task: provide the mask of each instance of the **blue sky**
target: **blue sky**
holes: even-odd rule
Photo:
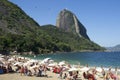
[[[18,5],[23,10],[31,17],[37,22],[41,25],[50,24],[56,25],[56,20],[58,15],[60,11],[66,8],[74,13],[80,21],[85,27],[87,29],[87,33],[91,40],[95,42],[100,45],[105,47],[114,46],[118,44],[120,44],[120,36],[119,38],[120,32],[120,0],[8,0]]]

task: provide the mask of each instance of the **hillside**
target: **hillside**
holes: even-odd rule
[[[13,51],[15,50],[19,52],[27,52],[32,51],[36,53],[49,53],[58,51],[61,52],[79,51],[84,50],[89,50],[96,51],[103,50],[105,49],[96,44],[91,41],[87,40],[88,39],[77,37],[79,36],[70,32],[67,32],[63,30],[59,29],[54,26],[51,25],[41,26],[35,21],[31,18],[22,10],[16,5],[10,2],[7,1],[9,0],[1,0],[0,3],[0,51]]]
[[[120,45],[115,45],[117,46],[110,47],[106,47],[106,50],[109,51],[120,51]]]
[[[104,48],[103,48],[91,41],[87,39],[86,39],[83,37],[80,38],[79,35],[75,35],[74,33],[64,31],[63,29],[60,29],[52,25],[46,25],[41,27],[43,31],[44,30],[47,34],[48,33],[49,36],[52,36],[52,41],[56,43],[55,44],[58,46],[62,46],[60,47],[63,48],[64,51],[65,47],[65,46],[71,49],[67,50],[70,51],[68,50],[74,51],[82,51],[87,50],[85,51],[89,50],[87,51],[91,50],[89,51],[95,51],[104,50]]]

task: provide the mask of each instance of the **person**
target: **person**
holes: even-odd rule
[[[44,64],[43,68],[44,76],[47,77],[48,77],[47,74],[47,68]]]
[[[115,74],[118,75],[118,71],[116,66],[115,69]]]
[[[33,75],[37,76],[37,69],[35,68],[32,69],[34,70]]]
[[[94,77],[94,75],[90,74],[89,73],[88,80],[96,80]]]
[[[27,66],[25,66],[24,71],[24,75],[27,75],[28,70]]]
[[[38,76],[40,76],[41,78],[42,74],[42,70],[43,72],[42,66],[39,66],[38,70],[39,72],[38,71]]]
[[[23,73],[24,75],[24,66],[22,64],[20,71],[21,77]]]
[[[8,74],[10,72],[14,72],[14,71],[10,65],[8,63],[7,70]]]
[[[28,76],[32,76],[32,74],[31,70],[28,70],[27,75]]]
[[[63,78],[64,79],[68,78],[67,77],[67,74],[65,72]]]
[[[61,70],[59,74],[59,76],[62,80],[62,77],[63,71]]]
[[[87,75],[84,71],[83,74],[84,79],[87,79]]]
[[[110,76],[108,72],[105,77],[105,80],[110,80]]]
[[[102,67],[102,72],[101,72],[104,78],[105,76],[105,71]]]
[[[0,74],[3,74],[4,73],[1,65],[0,66]]]
[[[76,80],[77,80],[77,72],[73,72],[73,79]]]
[[[20,71],[21,67],[18,65],[15,66],[17,67],[15,71],[18,72]]]

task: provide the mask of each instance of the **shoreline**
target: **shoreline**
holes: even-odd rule
[[[16,62],[17,63],[15,60],[11,60],[15,58],[19,58],[22,60],[19,62],[23,62],[24,64],[20,63],[19,65],[21,65],[21,64],[23,65],[26,64],[28,61],[35,62],[41,63],[39,65],[43,64],[50,68],[50,71],[47,71],[48,78],[44,77],[39,79],[42,80],[58,80],[58,74],[54,73],[53,74],[52,68],[54,67],[50,67],[53,65],[49,66],[49,64],[53,64],[55,65],[53,66],[59,67],[60,66],[60,62],[54,62],[55,61],[54,60],[46,58],[44,59],[44,60],[37,60],[25,57],[23,57],[19,55],[13,55],[15,56],[11,55],[10,55],[8,60],[6,61],[15,62],[13,65],[12,63],[12,67],[15,69],[16,69],[15,67]],[[85,71],[87,70],[83,71],[84,68],[87,69],[91,70],[96,69],[96,70],[102,68],[97,66],[98,67],[93,66],[95,67],[91,66],[93,67],[86,65],[87,66],[79,65],[72,65],[70,64],[66,62],[62,61],[61,62],[61,67],[64,67],[62,66],[66,67],[66,71],[65,71],[68,75],[69,73],[67,72],[73,68],[75,68],[75,72],[76,70],[80,71],[79,77],[83,79],[82,73],[85,72],[87,72]],[[7,74],[9,73],[5,74],[0,74],[1,79],[4,80],[10,80],[6,77],[11,77],[11,76],[15,77],[16,76],[20,78],[22,78],[22,80],[30,80],[28,79],[32,80],[34,77],[35,79],[34,80],[37,80],[38,78],[39,77],[31,76],[33,77],[20,76],[20,73],[16,73],[16,72],[12,74]],[[47,60],[49,60],[54,61],[52,62],[51,62],[48,64],[47,62],[47,66],[46,64],[45,59]],[[103,67],[106,72],[111,68],[109,68]],[[120,69],[117,69],[118,73],[119,78],[120,76]],[[112,67],[111,72],[115,72],[115,68],[113,68]],[[100,79],[99,75],[96,76],[98,76],[98,80]],[[68,64],[71,66],[69,67],[68,68]],[[49,79],[50,76],[51,76],[53,77]],[[26,65],[27,67],[29,66],[27,65]],[[18,79],[13,79],[16,80]]]
[[[30,56],[26,55],[21,55],[24,57],[25,56],[26,57],[30,57],[32,59],[39,59],[37,60],[42,59],[43,59],[48,57],[56,61],[57,62],[59,62],[63,60],[68,62],[69,63],[73,65],[78,65],[76,64],[80,63],[80,65],[85,66],[87,64],[92,67],[96,66],[101,67],[99,66],[103,66],[107,68],[108,68],[112,66],[113,68],[118,67],[120,67],[120,65],[116,64],[108,63],[109,64],[105,64],[103,61],[102,63],[100,59],[100,61],[97,61],[100,63],[95,62],[97,63],[89,61],[90,60],[94,61],[94,58],[96,58],[95,56],[97,53],[98,55],[98,59],[99,58],[99,55],[100,57],[102,53],[102,55],[106,55],[107,58],[107,54],[109,57],[109,52],[102,52],[104,53],[98,52],[80,52],[82,53],[75,52],[77,53],[72,52],[70,53],[58,53],[48,54],[44,54],[36,55],[36,57],[35,57],[31,55]],[[110,60],[111,61],[114,59],[109,59],[105,61],[108,62]],[[75,55],[76,57],[73,59],[72,58],[72,54],[74,58]],[[78,57],[76,55],[80,56],[80,58],[79,60]],[[82,56],[86,59],[81,59],[83,58],[81,57]],[[112,57],[111,54],[110,57]],[[62,58],[63,55],[64,58]],[[71,57],[66,57],[69,56]],[[93,56],[93,59],[91,59],[92,58]],[[102,60],[102,56],[101,58]],[[113,58],[115,59],[115,57]],[[76,58],[78,59],[74,59]],[[95,59],[96,61],[97,59]],[[115,61],[117,60],[113,60]],[[84,57],[85,56],[87,57]],[[90,58],[89,57],[90,55]]]

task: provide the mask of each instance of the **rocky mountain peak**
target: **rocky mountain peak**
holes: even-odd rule
[[[86,32],[87,32],[85,28],[82,24],[77,18],[75,14],[70,11],[66,9],[64,9],[61,11],[60,12],[57,18],[56,25],[57,27],[62,29],[68,32],[73,32],[75,34],[79,35],[79,37],[83,37],[89,40],[90,40]]]

